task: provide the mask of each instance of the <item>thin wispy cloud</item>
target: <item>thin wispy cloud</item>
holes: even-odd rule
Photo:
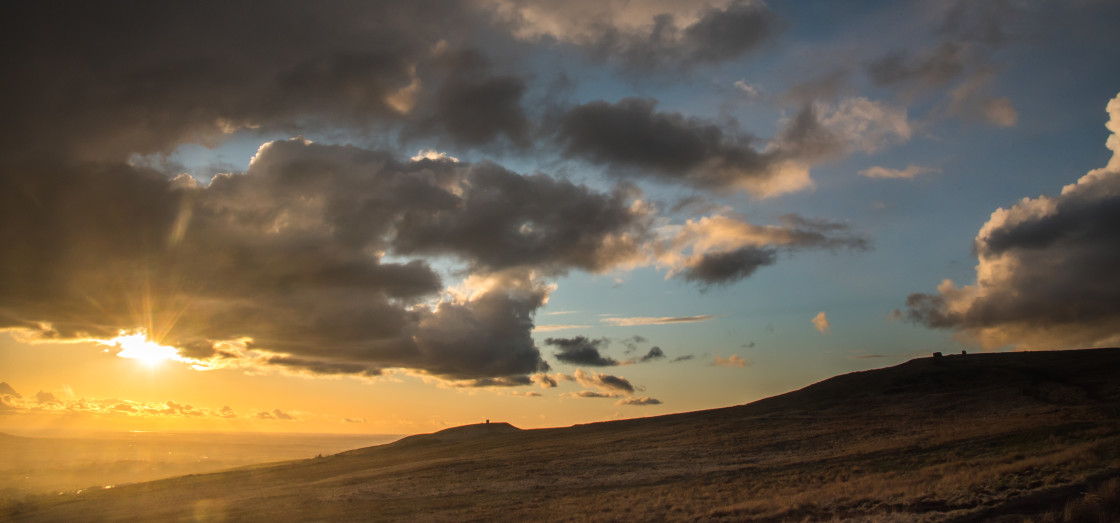
[[[921,174],[941,172],[939,168],[911,165],[903,169],[893,169],[879,166],[875,166],[859,171],[859,175],[870,178],[891,179],[912,179]]]
[[[696,316],[670,317],[622,317],[602,318],[600,321],[607,324],[617,326],[667,325],[710,321],[721,317],[717,315],[698,315]]]
[[[584,324],[546,324],[542,325],[535,325],[533,330],[536,332],[550,332],[564,330],[582,329],[590,327],[590,325]]]

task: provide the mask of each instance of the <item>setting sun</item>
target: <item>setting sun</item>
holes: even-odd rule
[[[110,340],[103,341],[104,344],[122,348],[116,355],[123,358],[136,359],[150,367],[154,367],[167,360],[181,360],[177,350],[173,347],[161,345],[148,339],[145,331],[129,333],[122,331],[119,336]]]

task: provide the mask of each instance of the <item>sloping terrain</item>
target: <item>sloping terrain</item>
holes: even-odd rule
[[[0,509],[0,516],[15,520],[429,520],[757,520],[761,521],[874,520],[891,521],[1076,520],[1079,514],[1120,514],[1120,378],[1120,348],[1077,351],[959,355],[914,360],[894,367],[838,376],[800,390],[737,407],[552,429],[520,430],[503,423],[468,426],[316,459],[158,481],[72,495],[28,499]]]

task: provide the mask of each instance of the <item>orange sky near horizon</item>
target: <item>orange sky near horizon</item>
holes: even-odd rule
[[[425,433],[486,420],[505,421],[521,428],[542,428],[728,406],[784,392],[784,380],[759,378],[748,381],[740,379],[743,368],[705,365],[699,368],[725,385],[727,404],[713,404],[710,396],[690,386],[687,372],[674,382],[665,380],[659,388],[674,395],[674,403],[635,408],[616,405],[616,398],[591,399],[570,397],[580,387],[561,382],[556,389],[458,388],[436,379],[402,372],[374,378],[304,376],[239,369],[194,370],[188,363],[168,360],[151,365],[141,360],[115,356],[119,348],[100,346],[92,342],[22,344],[7,334],[0,334],[0,366],[11,376],[19,376],[6,382],[18,395],[5,410],[0,410],[0,432],[47,434],[92,431],[198,431],[402,434]],[[633,365],[632,372],[619,372],[624,377],[642,377],[641,368]]]

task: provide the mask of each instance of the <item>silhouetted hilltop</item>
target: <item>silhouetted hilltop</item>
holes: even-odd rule
[[[445,443],[466,441],[498,435],[520,432],[519,428],[504,422],[484,423],[453,427],[429,434],[422,434],[405,437],[390,445],[409,445],[433,443]]]
[[[817,409],[847,406],[863,408],[884,403],[906,402],[909,406],[949,404],[972,408],[998,403],[1003,407],[1035,402],[1111,406],[1120,402],[1120,386],[1115,373],[1120,367],[1120,348],[1106,348],[1069,351],[1046,351],[1002,353],[956,354],[915,359],[893,367],[857,372],[836,376],[798,390],[748,404],[752,411],[772,409]]]
[[[47,520],[191,519],[276,520],[380,519],[387,520],[804,520],[981,521],[1004,516],[1031,515],[1038,521],[1061,521],[1068,505],[1120,518],[1120,487],[1120,348],[1073,351],[955,355],[921,358],[892,367],[837,376],[799,390],[744,405],[663,416],[586,424],[563,428],[521,430],[506,423],[467,425],[325,457],[30,500],[0,508],[0,518]]]

